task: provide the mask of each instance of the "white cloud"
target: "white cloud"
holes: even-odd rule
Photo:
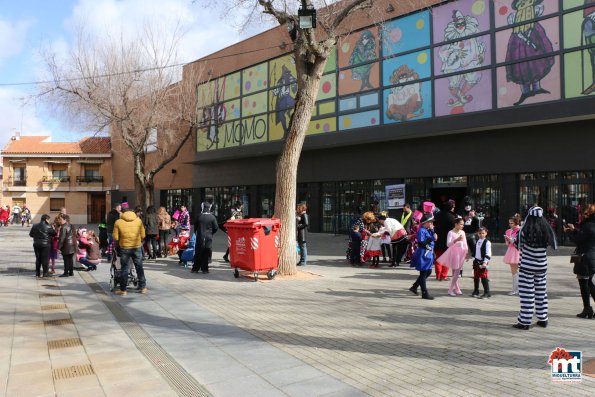
[[[13,23],[9,21],[1,20],[0,18],[0,62],[9,57],[18,54],[22,51],[26,38],[28,30],[32,24],[32,21],[28,20],[20,20]]]
[[[18,89],[10,88],[0,87],[0,109],[2,109],[2,116],[0,119],[0,148],[3,148],[12,136],[18,131],[23,135],[51,135],[51,132],[45,127],[44,122],[38,115],[36,107],[34,102],[30,100],[30,93]]]

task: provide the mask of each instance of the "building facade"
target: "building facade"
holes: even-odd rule
[[[470,197],[494,240],[499,240],[507,226],[508,217],[537,203],[546,209],[552,225],[560,232],[562,220],[576,223],[581,205],[594,200],[595,160],[589,151],[595,125],[595,0],[460,0],[450,1],[411,2],[396,9],[381,1],[377,11],[385,20],[381,25],[363,17],[354,19],[355,29],[341,38],[325,69],[299,167],[298,201],[308,203],[313,231],[343,233],[354,218],[377,202],[381,210],[386,204],[386,186],[404,183],[406,201],[416,206],[427,198],[439,203],[452,197],[458,203]],[[160,185],[162,202],[213,199],[218,217],[223,220],[234,200],[243,200],[248,216],[273,216],[275,165],[287,129],[296,92],[296,74],[286,29],[280,26],[192,63],[186,67],[206,67],[210,78],[198,86],[197,103],[202,128],[197,132],[191,184],[172,189]]]
[[[104,223],[106,211],[111,204],[111,147],[109,138],[99,137],[88,137],[73,143],[51,142],[47,136],[21,136],[17,133],[2,151],[4,174],[2,190],[3,194],[2,204],[26,206],[31,210],[34,221],[39,221],[42,214],[57,215],[64,206],[73,224]]]

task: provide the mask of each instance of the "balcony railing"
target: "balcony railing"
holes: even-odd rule
[[[59,177],[43,177],[41,181],[41,183],[46,184],[58,184],[68,182],[70,182],[70,177],[68,176],[63,176]]]
[[[26,183],[26,178],[22,179],[16,179],[12,180],[12,183],[10,183],[11,181],[9,180],[9,184],[11,184],[13,186],[26,186],[27,182]]]
[[[103,176],[76,176],[76,181],[78,184],[83,183],[103,183]]]

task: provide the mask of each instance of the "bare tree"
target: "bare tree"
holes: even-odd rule
[[[121,35],[90,36],[83,28],[77,28],[76,43],[62,56],[51,49],[44,51],[43,58],[50,77],[40,87],[40,96],[50,105],[60,111],[61,115],[79,125],[95,131],[110,131],[113,147],[126,147],[133,163],[134,183],[137,202],[144,207],[153,204],[154,176],[174,159],[196,130],[196,83],[200,80],[201,68],[196,68],[181,81],[182,66],[177,59],[177,49],[184,32],[178,27],[164,35],[151,25],[136,37],[128,39]]]

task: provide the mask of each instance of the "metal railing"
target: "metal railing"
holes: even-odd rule
[[[42,178],[41,183],[46,184],[57,184],[61,183],[70,182],[70,177],[68,176],[63,176],[59,177],[46,177]]]
[[[81,183],[103,183],[103,176],[77,176],[76,178],[76,182],[80,184]]]

